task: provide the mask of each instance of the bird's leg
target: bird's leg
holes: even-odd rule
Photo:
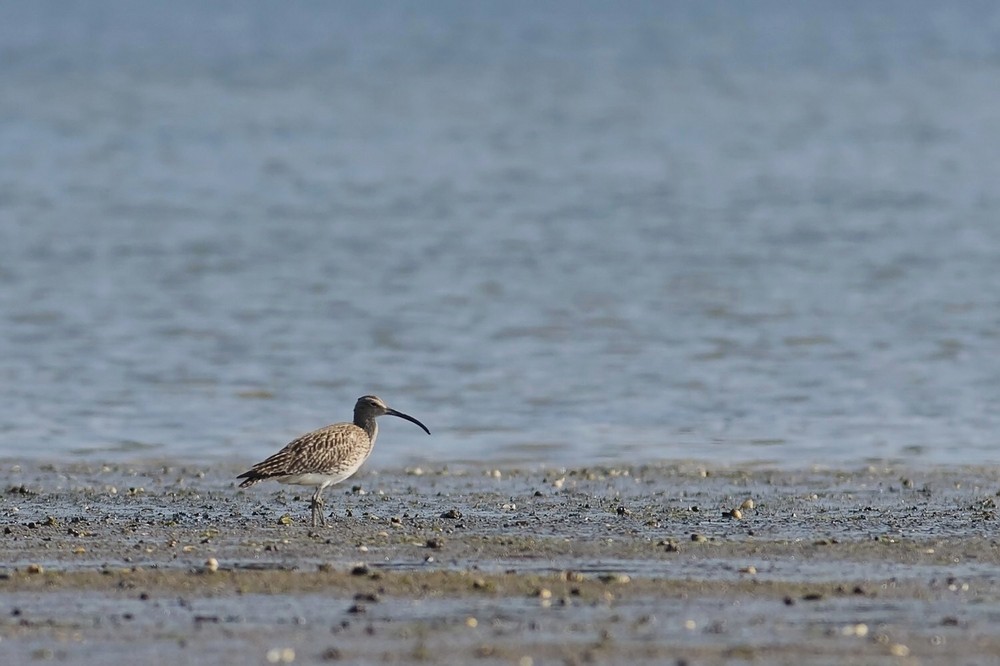
[[[326,505],[321,497],[324,486],[320,486],[313,495],[311,499],[310,507],[312,511],[312,527],[326,526],[326,518],[322,508]]]

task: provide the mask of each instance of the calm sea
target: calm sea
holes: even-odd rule
[[[372,466],[458,463],[579,465],[688,459],[730,464],[1000,463],[1000,5],[992,2],[406,2],[47,2],[4,3],[0,23],[0,459],[121,461],[149,458],[255,461],[304,431],[349,418],[355,398],[370,391],[429,425],[432,438],[402,420],[385,419]]]

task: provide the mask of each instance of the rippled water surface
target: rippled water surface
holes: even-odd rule
[[[584,3],[196,3],[101,2],[9,4],[0,23],[0,452],[3,458],[260,458],[303,431],[348,418],[356,396],[373,391],[430,426],[432,438],[402,420],[385,419],[373,465],[484,461],[500,464],[581,464],[685,458],[727,463],[850,464],[881,459],[955,463],[1000,462],[1000,161],[1000,9],[992,3]]]

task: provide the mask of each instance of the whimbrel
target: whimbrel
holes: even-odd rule
[[[387,414],[399,417],[416,424],[429,434],[427,427],[415,418],[390,408],[376,395],[364,395],[355,403],[353,423],[338,423],[324,427],[293,440],[277,453],[258,463],[237,478],[245,479],[239,487],[247,487],[267,479],[274,479],[280,483],[318,487],[311,499],[312,527],[327,525],[322,509],[324,505],[322,494],[326,487],[340,482],[355,474],[371,453],[378,434],[377,417]]]

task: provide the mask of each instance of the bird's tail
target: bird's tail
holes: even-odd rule
[[[240,488],[250,487],[263,480],[267,477],[258,474],[252,470],[242,474],[237,477],[239,479],[244,479],[239,485]]]

